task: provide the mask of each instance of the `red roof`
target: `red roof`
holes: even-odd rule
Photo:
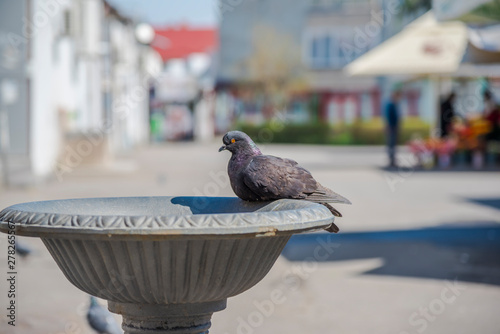
[[[161,55],[164,61],[174,58],[184,58],[193,53],[209,52],[215,49],[218,45],[217,30],[212,28],[193,28],[183,25],[183,26],[163,28],[155,28],[155,38],[151,44],[156,51]]]

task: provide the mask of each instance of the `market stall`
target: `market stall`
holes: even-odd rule
[[[407,143],[414,154],[418,165],[428,168],[438,166],[442,168],[471,167],[481,169],[498,165],[499,140],[498,131],[500,118],[496,98],[500,96],[500,40],[496,37],[500,31],[499,25],[477,26],[471,28],[461,21],[438,21],[434,12],[430,11],[405,27],[402,31],[349,64],[344,70],[351,76],[385,76],[398,79],[402,87],[412,85],[416,82],[422,82],[418,105],[431,115],[431,132],[429,138],[414,139]],[[455,95],[452,102],[453,113],[449,117],[449,131],[443,134],[443,96],[449,96],[451,92]]]

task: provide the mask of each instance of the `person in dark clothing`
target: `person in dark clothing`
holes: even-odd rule
[[[454,106],[453,105],[455,97],[456,96],[454,92],[451,92],[446,99],[441,103],[440,110],[440,138],[447,138],[450,132],[453,120],[455,116]]]
[[[484,119],[488,121],[491,127],[490,132],[486,134],[485,139],[487,141],[500,141],[500,106],[496,102],[491,92],[487,90],[483,93],[485,110],[484,111]]]
[[[399,129],[399,125],[400,113],[398,104],[401,96],[401,91],[393,91],[390,99],[386,106],[385,113],[386,127],[387,141],[387,145],[389,160],[389,167],[396,167],[396,148],[398,136]]]

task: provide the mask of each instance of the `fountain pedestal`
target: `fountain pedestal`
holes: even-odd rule
[[[109,311],[123,315],[123,322],[122,327],[126,334],[168,334],[172,333],[193,334],[207,333],[211,325],[211,317],[214,312],[222,310],[226,308],[226,300],[209,302],[192,304],[153,305],[149,304],[129,304],[109,302]]]

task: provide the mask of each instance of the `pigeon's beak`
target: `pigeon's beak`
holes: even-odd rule
[[[224,150],[226,150],[226,145],[224,145],[220,147],[218,151],[220,152]]]

